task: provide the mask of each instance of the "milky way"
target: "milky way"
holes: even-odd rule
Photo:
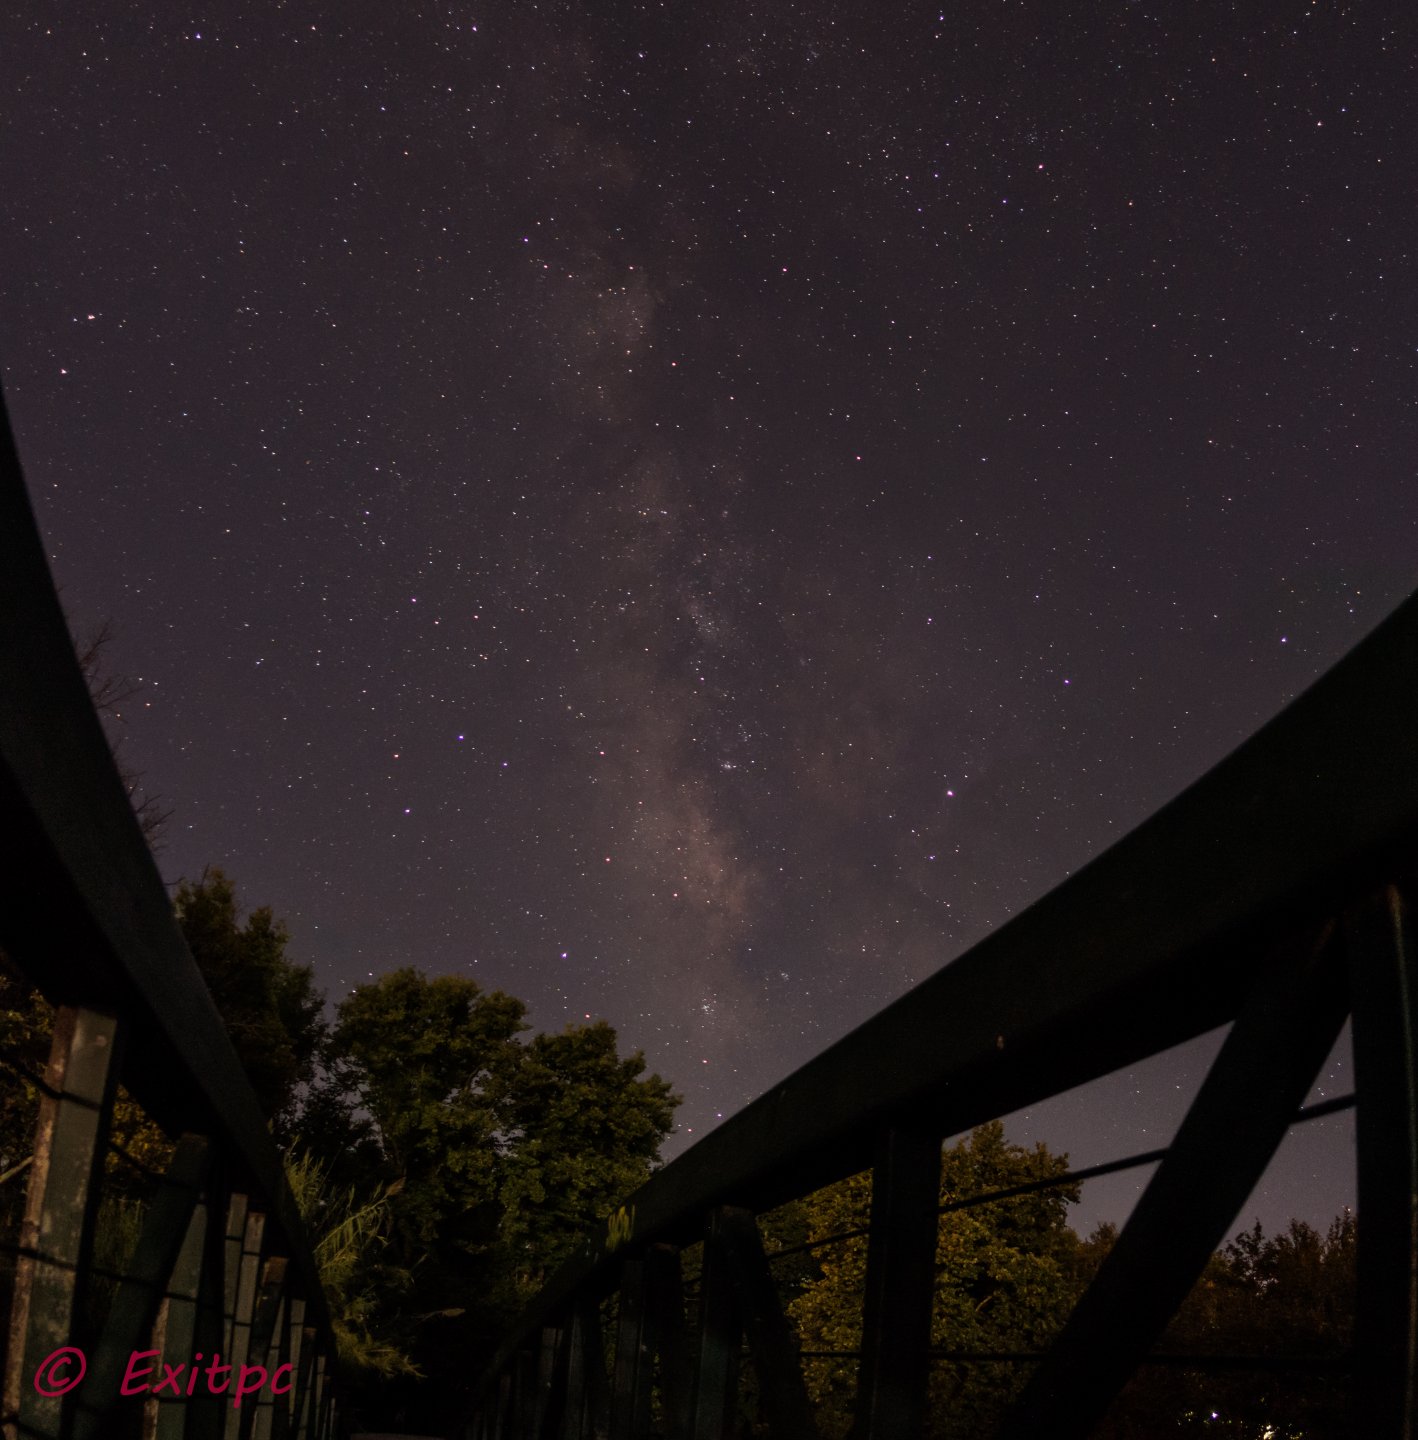
[[[273,904],[332,997],[397,964],[468,975],[526,998],[539,1028],[603,1016],[685,1094],[678,1149],[1085,863],[1244,738],[1369,630],[1415,584],[1413,139],[1410,54],[1375,14],[1292,2],[1246,10],[1113,3],[1079,16],[1042,3],[921,7],[504,4],[208,6],[200,18],[81,0],[42,19],[15,7],[0,62],[10,118],[0,160],[6,262],[0,281],[5,383],[36,505],[76,629],[112,620],[114,664],[146,682],[121,734],[125,756],[174,810],[160,864],[171,879],[222,864],[250,904]],[[1090,1161],[1160,1143],[1197,1075],[1205,1045],[1011,1125]],[[1302,1142],[1258,1206],[1271,1225],[1296,1212],[1322,1222],[1353,1193],[1346,1121]],[[1341,1052],[1324,1086],[1348,1088]]]

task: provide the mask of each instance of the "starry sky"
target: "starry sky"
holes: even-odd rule
[[[807,4],[450,0],[22,6],[10,0],[1,50],[0,361],[22,456],[63,598],[78,632],[112,622],[111,664],[145,683],[124,716],[122,754],[173,811],[159,864],[170,881],[223,865],[248,903],[273,905],[331,997],[400,964],[465,975],[524,997],[539,1029],[602,1016],[685,1094],[676,1152],[1064,878],[1227,753],[1369,631],[1417,581],[1414,54],[1377,6],[1105,3]],[[1164,1142],[1216,1043],[1213,1038],[1010,1122],[1086,1164]],[[1251,1213],[1324,1222],[1352,1195],[1352,1130],[1343,1116],[1292,1140]],[[1079,1224],[1122,1211],[1135,1178],[1091,1188]],[[1322,1093],[1350,1088],[1341,1045]]]

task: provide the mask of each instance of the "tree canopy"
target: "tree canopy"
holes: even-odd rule
[[[1065,1319],[1076,1292],[1078,1238],[1066,1223],[1067,1205],[1077,1197],[1076,1187],[1063,1186],[945,1214],[939,1227],[936,1256],[937,1281],[931,1331],[932,1348],[949,1351],[1014,1352],[1041,1350]],[[788,1308],[805,1350],[855,1350],[860,1346],[867,1243],[863,1235],[819,1251],[817,1279],[808,1279]],[[1002,1124],[993,1121],[942,1152],[941,1204],[1066,1173],[1067,1159],[1038,1146],[1031,1150],[1006,1142]],[[933,1437],[965,1437],[985,1433],[1021,1380],[1016,1366],[940,1363],[932,1366],[929,1433]],[[820,1191],[803,1202],[810,1236],[818,1238],[866,1228],[870,1212],[871,1176],[868,1171]],[[804,1375],[825,1437],[844,1437],[849,1430],[856,1385],[855,1364],[844,1360],[808,1360]]]
[[[173,902],[181,932],[204,978],[265,1114],[281,1135],[288,1129],[297,1107],[300,1087],[311,1082],[325,1032],[322,1014],[324,998],[315,988],[312,969],[287,958],[288,933],[267,906],[252,911],[243,924],[239,919],[234,885],[220,869],[212,868],[197,882],[180,885]]]
[[[620,1056],[614,1030],[602,1021],[526,1038],[525,1006],[517,999],[458,976],[429,977],[406,967],[358,988],[338,1006],[325,1049],[326,1072],[314,1090],[300,1141],[337,1167],[356,1155],[365,1183],[400,1184],[389,1200],[389,1242],[384,1261],[401,1267],[412,1279],[404,1294],[391,1297],[382,1323],[426,1372],[467,1375],[471,1359],[496,1342],[508,1320],[579,1241],[585,1230],[649,1177],[679,1100],[660,1076],[646,1076],[643,1056]]]

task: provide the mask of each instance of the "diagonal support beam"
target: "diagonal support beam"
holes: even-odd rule
[[[772,1440],[804,1440],[817,1434],[799,1362],[797,1342],[784,1314],[764,1251],[755,1218],[751,1211],[722,1206],[711,1220],[711,1237],[715,1230],[722,1245],[759,1384],[761,1406]]]
[[[1404,899],[1391,886],[1347,916],[1344,931],[1350,962],[1357,1094],[1358,1248],[1354,1396],[1356,1434],[1411,1440],[1418,1432],[1418,956]]]
[[[1080,1440],[1091,1432],[1188,1293],[1267,1166],[1342,1027],[1349,1006],[1342,951],[1327,928],[1316,943],[1287,950],[1269,964],[1236,1021],[1162,1163],[1090,1287],[999,1431],[999,1440]]]

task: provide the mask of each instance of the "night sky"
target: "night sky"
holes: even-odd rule
[[[10,3],[0,47],[0,358],[30,488],[76,630],[112,621],[111,665],[146,683],[127,713],[121,752],[174,811],[159,864],[170,881],[221,864],[249,904],[272,904],[330,996],[403,964],[521,995],[538,1029],[603,1016],[686,1096],[673,1154],[1078,868],[1219,759],[1342,655],[1418,583],[1415,51],[1374,5],[918,4],[229,3]],[[1164,1142],[1210,1049],[1205,1041],[1009,1126],[1089,1163]],[[1352,1195],[1350,1122],[1312,1126],[1247,1214],[1325,1222]],[[1119,1213],[1132,1178],[1090,1196],[1076,1224]],[[1323,1092],[1351,1088],[1341,1051]]]

